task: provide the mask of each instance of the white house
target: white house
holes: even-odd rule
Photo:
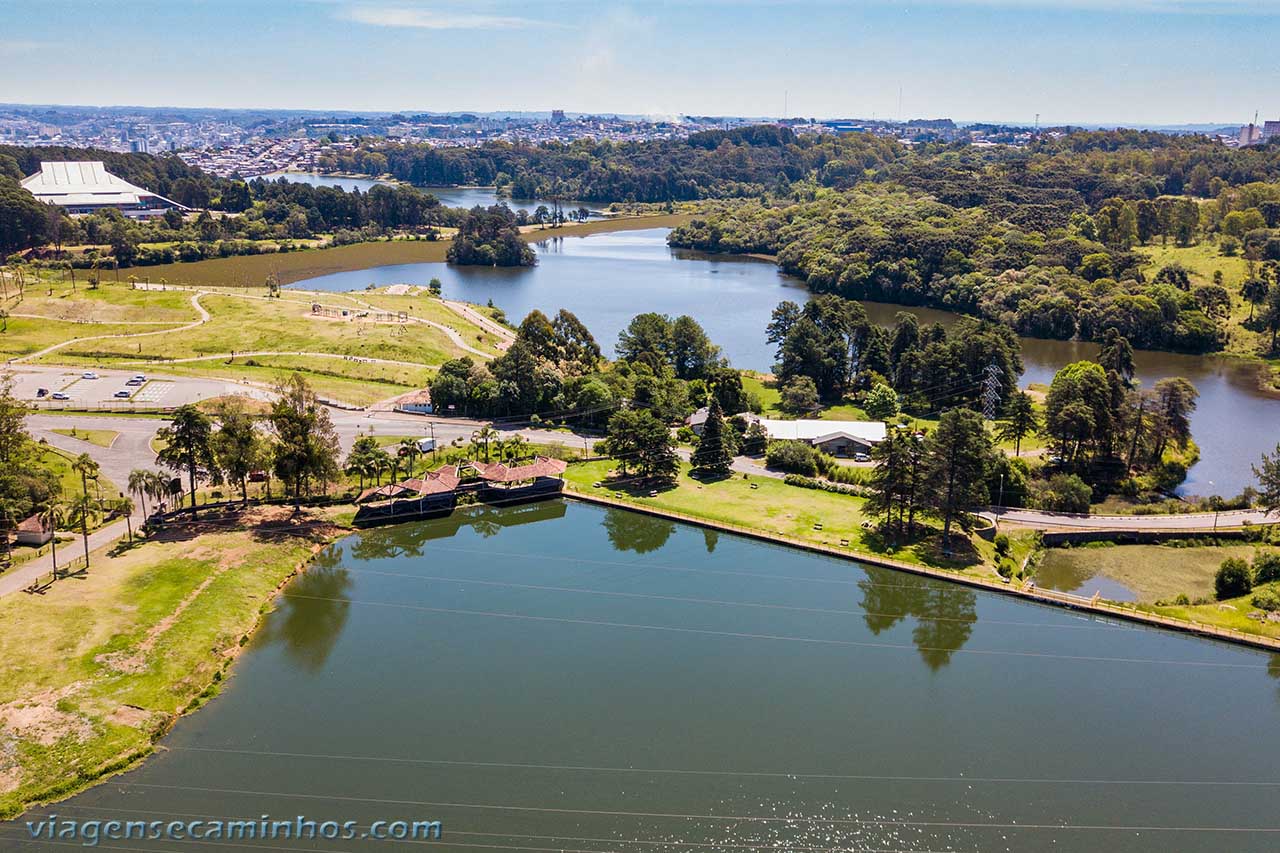
[[[762,426],[770,439],[803,441],[831,455],[842,456],[866,452],[875,444],[886,439],[886,424],[878,421],[846,421],[803,419],[799,420],[786,420],[762,418],[752,413],[742,413],[735,416]],[[705,406],[686,419],[686,423],[696,434],[701,435],[708,414]]]

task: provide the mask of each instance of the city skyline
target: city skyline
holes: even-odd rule
[[[266,5],[245,2],[165,4],[144,0],[122,10],[104,3],[16,0],[0,11],[0,57],[6,66],[0,102],[195,108],[429,112],[546,111],[663,116],[696,115],[930,118],[1017,123],[1117,125],[1239,124],[1280,113],[1280,70],[1267,61],[1280,7],[1255,0],[994,0],[727,2],[597,4],[565,0],[531,8],[502,0],[468,4],[398,0],[303,0]],[[87,24],[92,24],[93,40],[66,35]],[[143,54],[120,62],[122,45]]]

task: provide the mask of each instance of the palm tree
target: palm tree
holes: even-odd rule
[[[42,523],[46,525],[52,534],[50,542],[51,546],[51,559],[55,580],[57,576],[56,544],[57,540],[57,526],[62,517],[62,507],[56,499],[52,499],[40,509],[39,514]]]
[[[146,469],[132,469],[129,474],[127,484],[128,491],[141,499],[144,520],[147,516],[146,498],[151,492],[151,476],[153,472]]]
[[[416,458],[420,452],[416,438],[408,437],[401,440],[399,444],[397,454],[399,457],[407,459],[407,474],[411,479],[414,475]]]
[[[486,463],[490,461],[490,442],[499,437],[500,434],[490,426],[486,426],[478,430],[473,432],[471,437],[472,443],[476,448],[483,447],[484,453],[484,458]]]
[[[87,490],[88,483],[90,479],[97,481],[100,475],[99,465],[86,453],[82,453],[71,464],[72,470],[81,476],[82,484],[82,495],[74,500],[73,507],[79,518],[82,531],[86,569],[89,565],[89,551],[87,527],[88,517],[92,510],[92,503]]]
[[[130,497],[122,495],[115,503],[118,510],[123,513],[126,521],[129,543],[133,544],[133,539],[131,517],[136,508],[134,501]]]
[[[517,461],[526,454],[528,446],[528,441],[521,435],[517,433],[506,443],[507,450],[512,461]]]
[[[7,321],[9,317],[9,312],[5,309],[0,309],[0,333],[7,332]]]

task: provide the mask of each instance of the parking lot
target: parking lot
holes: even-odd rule
[[[79,406],[115,409],[173,407],[205,399],[232,394],[240,394],[263,399],[271,397],[268,391],[228,380],[146,375],[140,384],[128,384],[138,373],[134,371],[102,369],[89,370],[60,367],[37,367],[24,365],[11,371],[14,382],[13,393],[18,399],[35,403],[40,407]],[[86,378],[86,373],[92,373],[97,378]]]

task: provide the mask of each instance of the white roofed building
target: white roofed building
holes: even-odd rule
[[[770,439],[803,441],[831,455],[845,456],[869,451],[871,447],[885,439],[887,432],[886,423],[877,421],[849,421],[808,419],[790,420],[762,418],[752,413],[746,412],[735,415],[751,423],[758,423],[765,431]],[[685,420],[695,434],[701,435],[707,415],[705,406]]]
[[[102,161],[57,161],[42,162],[40,171],[22,180],[21,185],[43,203],[53,203],[65,209],[69,215],[80,215],[93,213],[105,208],[114,208],[130,218],[148,218],[162,215],[167,209],[190,210],[179,203],[134,185],[108,172]]]

